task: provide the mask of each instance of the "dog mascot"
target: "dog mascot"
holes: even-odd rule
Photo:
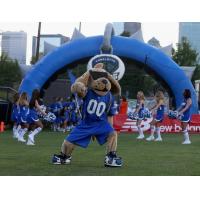
[[[81,97],[83,101],[82,108],[82,120],[71,132],[65,139],[62,145],[61,150],[61,154],[53,156],[52,161],[53,164],[70,164],[72,157],[72,153],[76,145],[86,148],[90,142],[91,138],[95,138],[101,146],[107,142],[107,152],[105,158],[104,165],[107,167],[122,167],[122,161],[121,157],[118,157],[116,153],[117,145],[117,134],[113,127],[113,117],[116,113],[116,108],[114,105],[114,99],[113,95],[119,95],[121,92],[121,88],[118,82],[107,72],[103,68],[104,65],[102,63],[98,63],[90,70],[85,73],[80,77],[76,81],[71,88],[72,93],[77,94],[80,99]]]

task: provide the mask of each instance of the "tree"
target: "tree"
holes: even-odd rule
[[[177,50],[173,49],[172,50],[172,57],[175,62],[181,66],[196,66],[196,68],[193,74],[192,79],[193,84],[195,80],[199,80],[200,78],[200,65],[198,64],[199,62],[199,55],[195,49],[192,49],[192,48],[187,38],[183,37],[181,40],[181,43],[178,43],[177,46]]]
[[[196,66],[198,62],[198,55],[199,55],[197,51],[191,47],[191,45],[187,39],[186,37],[182,37],[181,40],[181,42],[177,44],[177,50],[175,50],[173,49],[172,53],[172,57],[173,59],[178,65],[183,66]]]
[[[146,69],[145,65],[142,64],[130,59],[126,58],[122,58],[123,61],[125,65],[125,72],[124,77],[120,80],[120,84],[122,88],[122,95],[126,95],[126,94],[128,90],[129,96],[127,97],[132,98],[136,98],[137,92],[141,90],[148,96],[153,94],[154,92],[154,88],[157,87],[158,82],[156,81],[154,77],[156,75],[152,72],[147,72]]]
[[[39,56],[38,61],[36,57],[37,56],[32,56],[30,63],[33,65],[41,59],[44,55],[41,51],[39,54]]]
[[[192,79],[193,84],[195,80],[200,80],[200,65],[196,65],[196,68],[193,74]]]
[[[0,85],[4,86],[8,86],[13,87],[14,84],[16,83],[20,83],[22,78],[20,68],[18,63],[17,60],[13,60],[8,57],[5,53],[2,53],[0,57]]]

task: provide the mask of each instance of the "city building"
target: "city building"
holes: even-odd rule
[[[60,34],[42,34],[40,37],[40,43],[39,52],[40,54],[45,55],[50,52],[54,49],[69,41],[71,39],[68,37],[64,36]],[[32,56],[36,56],[37,41],[37,37],[35,36],[33,36],[32,43]]]
[[[182,37],[186,37],[189,41],[193,49],[194,48],[200,55],[200,22],[180,22],[179,25],[179,42],[180,42]]]
[[[14,59],[16,59],[19,63],[20,64],[26,64],[26,60],[27,42],[27,33],[23,32],[25,31],[16,32],[6,31],[7,32],[2,32],[1,48],[1,52],[7,54],[9,58]]]

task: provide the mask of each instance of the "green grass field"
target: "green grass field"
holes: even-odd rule
[[[136,141],[136,134],[122,134],[119,136],[118,149],[118,154],[123,157],[124,165],[122,168],[105,168],[103,164],[105,150],[105,146],[100,146],[95,142],[92,141],[88,149],[77,148],[74,153],[72,163],[68,165],[57,166],[50,163],[52,154],[60,152],[60,146],[65,136],[63,133],[56,133],[45,131],[43,131],[36,139],[37,146],[27,146],[14,140],[12,137],[11,131],[0,133],[0,175],[31,175],[58,176],[56,175],[65,176],[71,175],[74,176],[86,175],[111,176],[147,175],[200,175],[200,135],[191,135],[192,145],[181,145],[182,137],[181,135],[163,135],[164,140],[162,143],[141,141]]]

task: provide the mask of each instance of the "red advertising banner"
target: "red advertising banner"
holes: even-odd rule
[[[137,132],[136,120],[132,120],[127,118],[127,115],[121,114],[119,114],[114,117],[114,129],[120,132]],[[167,118],[169,117],[167,116],[166,115],[160,127],[161,128],[161,132],[168,133],[177,133],[181,131],[181,123],[179,120]],[[200,115],[192,115],[191,121],[190,122],[188,126],[188,130],[192,133],[200,133]],[[150,128],[150,122],[151,122],[153,118],[149,118],[142,121],[142,124],[141,124],[143,131],[148,131]]]

